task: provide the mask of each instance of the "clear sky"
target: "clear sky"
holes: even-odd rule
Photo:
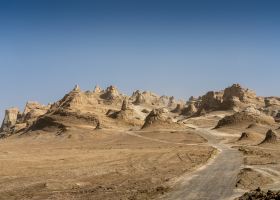
[[[150,90],[160,94],[172,95],[182,98],[187,98],[191,95],[200,95],[209,90],[218,90],[237,82],[255,90],[260,95],[280,95],[279,87],[280,83],[280,3],[276,0],[163,0],[90,0],[17,0],[0,0],[0,114],[0,121],[5,108],[13,106],[23,107],[27,100],[36,100],[43,103],[52,102],[60,98],[78,82],[83,90],[92,89],[96,83],[104,87],[113,84],[125,93],[129,94],[136,89]]]

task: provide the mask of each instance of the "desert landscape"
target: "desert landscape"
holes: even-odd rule
[[[161,96],[148,91],[136,90],[131,96],[123,94],[114,85],[102,90],[98,85],[93,90],[83,91],[78,85],[58,101],[45,105],[32,101],[27,102],[23,112],[15,107],[6,110],[1,128],[0,153],[0,199],[28,200],[57,199],[92,199],[96,200],[117,199],[139,200],[144,199],[161,199],[212,200],[280,199],[280,143],[279,139],[280,127],[280,97],[258,97],[255,92],[236,83],[220,91],[211,91],[198,97],[191,97],[186,101],[167,96]]]
[[[279,89],[280,59],[280,1],[274,0],[200,0],[12,0],[0,0],[0,200],[280,200],[280,93]]]

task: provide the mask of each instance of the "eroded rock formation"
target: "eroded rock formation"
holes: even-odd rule
[[[247,126],[253,123],[255,123],[267,125],[271,125],[275,123],[275,121],[273,118],[262,113],[260,111],[253,107],[249,107],[244,110],[243,111],[234,113],[233,115],[227,116],[220,120],[217,125],[216,128],[219,128],[225,126],[235,125],[237,124],[242,125],[246,125]]]
[[[8,133],[12,132],[17,122],[17,120],[20,114],[19,109],[15,107],[13,107],[11,108],[6,110],[5,113],[4,119],[2,125],[1,124],[0,134],[1,132],[4,133]]]
[[[109,86],[101,96],[101,98],[108,100],[113,100],[117,98],[117,96],[118,98],[120,94],[118,90],[115,86]]]
[[[260,143],[263,144],[272,144],[270,143],[274,144],[278,142],[278,139],[276,133],[274,132],[270,129],[266,134],[266,135],[265,139]]]

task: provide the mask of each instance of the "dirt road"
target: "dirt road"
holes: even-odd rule
[[[233,199],[233,197],[237,195],[235,188],[236,178],[238,173],[242,166],[242,154],[237,150],[231,148],[225,144],[221,142],[221,136],[216,132],[212,130],[206,129],[197,129],[200,135],[208,140],[209,144],[213,146],[219,150],[219,152],[215,158],[205,166],[195,172],[191,175],[186,175],[175,188],[177,189],[164,197],[164,199],[181,200],[220,200]]]

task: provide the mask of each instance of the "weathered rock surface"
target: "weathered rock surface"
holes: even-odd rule
[[[238,198],[238,200],[279,200],[280,198],[280,191],[273,191],[267,190],[269,191],[262,191],[259,187],[258,189],[250,191],[250,192],[245,193],[242,197]]]
[[[48,106],[42,105],[41,104],[37,102],[29,101],[26,105],[23,113],[20,113],[20,112],[18,108],[13,108],[6,110],[5,115],[5,116],[0,132],[4,132],[7,136],[8,135],[12,134],[20,130],[22,130],[31,125],[38,117],[43,115],[47,113],[50,107],[48,104]]]
[[[268,184],[273,183],[273,180],[269,177],[251,168],[245,168],[241,170],[237,177],[237,181],[236,186],[237,188],[246,189],[252,190],[261,186],[264,186]]]
[[[233,115],[227,116],[220,120],[217,125],[216,128],[219,128],[224,126],[237,125],[246,125],[248,126],[249,124],[256,123],[267,125],[271,125],[275,123],[274,119],[273,118],[262,113],[253,107],[249,107],[244,110],[243,111],[234,113]]]
[[[169,129],[173,129],[183,127],[181,125],[173,121],[171,117],[168,116],[168,110],[164,109],[153,109],[146,118],[145,121],[144,126],[143,124],[142,129],[153,128],[159,127],[160,128]]]
[[[246,88],[243,88],[241,85],[237,84],[233,84],[232,86],[227,88],[224,90],[223,101],[224,107],[229,109],[234,107],[235,106],[241,106],[236,103],[238,102],[245,103],[243,104],[255,103],[257,97],[255,92]]]
[[[250,133],[244,132],[243,132],[238,140],[241,141],[242,140],[246,140],[250,137]]]
[[[75,91],[80,92],[81,90],[80,91],[80,86],[79,85],[75,85],[74,89],[72,90]]]
[[[266,134],[266,135],[265,139],[259,144],[274,144],[278,142],[278,139],[276,133],[274,132],[270,129]]]
[[[105,91],[100,97],[107,100],[113,100],[120,96],[120,94],[118,90],[115,86],[109,86]]]
[[[142,129],[145,128],[149,127],[150,126],[155,123],[169,123],[168,119],[164,114],[164,113],[163,109],[153,109],[146,118],[145,120],[145,124],[143,125]]]
[[[271,116],[275,118],[276,121],[280,122],[280,98],[276,97],[268,97],[264,98],[265,105],[262,109],[261,107],[262,112],[266,113],[266,114]]]
[[[269,107],[274,106],[280,107],[280,98],[278,97],[266,97],[264,100],[265,103],[265,107]]]
[[[19,117],[20,113],[18,108],[14,107],[11,108],[6,110],[5,113],[4,119],[2,125],[1,124],[0,134],[1,132],[3,133],[7,132],[8,133],[12,132],[15,125],[16,125],[18,117]]]
[[[91,92],[82,92],[79,88],[78,90],[76,86],[75,88],[63,97],[62,99],[51,105],[51,110],[53,111],[57,109],[74,109],[81,106],[91,105],[98,104],[95,93]]]
[[[129,102],[127,98],[126,97],[123,101],[123,103],[121,109],[123,111],[125,111],[129,109]]]
[[[146,101],[144,95],[138,90],[134,92],[133,93],[131,97],[132,100],[134,104],[138,105],[146,103]]]
[[[137,112],[137,111],[133,105],[132,106],[127,97],[123,101],[121,108],[121,110],[117,111],[115,111],[107,112],[107,115],[112,118],[115,119],[119,120],[119,122],[123,122],[134,126],[142,126],[144,122],[143,112]]]
[[[94,89],[94,93],[101,93],[102,91],[102,90],[97,84]]]
[[[26,105],[24,111],[22,115],[22,119],[24,123],[29,123],[29,124],[33,121],[40,116],[41,116],[47,113],[50,108],[50,105],[46,106],[41,104],[37,102],[32,101],[28,101]]]
[[[182,102],[176,100],[175,99],[172,95],[171,97],[163,95],[164,96],[160,96],[148,91],[146,91],[142,92],[138,90],[134,92],[130,98],[134,105],[140,105],[154,107],[154,108],[167,107],[175,109],[176,105]]]
[[[184,109],[184,106],[181,104],[177,104],[176,108],[171,111],[172,113],[176,113],[181,114],[183,109]]]
[[[193,115],[198,111],[194,103],[189,104],[186,108],[183,109],[181,114],[187,116],[192,116]]]
[[[191,98],[191,101],[195,101],[195,102],[198,106],[198,115],[203,109],[207,112],[211,111],[224,110],[232,110],[239,111],[251,105],[255,105],[258,108],[264,107],[264,99],[260,97],[257,97],[254,91],[242,87],[241,85],[237,84],[233,84],[233,85],[229,87],[224,90],[217,92],[212,91],[208,92],[200,98],[202,99],[200,100],[196,100],[193,98]]]
[[[217,92],[211,91],[202,96],[202,99],[201,104],[199,110],[205,109],[203,110],[209,111],[220,110],[222,107],[222,102],[223,92]]]

